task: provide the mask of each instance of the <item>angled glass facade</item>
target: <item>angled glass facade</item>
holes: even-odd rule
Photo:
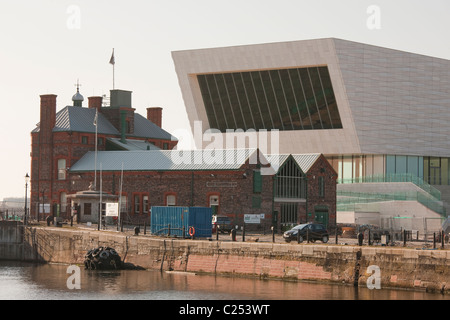
[[[328,69],[326,66],[315,67],[252,71],[246,72],[206,74],[197,75],[198,80],[210,127],[224,132],[228,129],[259,130],[263,129],[294,130],[340,129],[342,125]]]

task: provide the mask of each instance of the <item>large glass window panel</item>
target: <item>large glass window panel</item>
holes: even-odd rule
[[[235,128],[240,129],[245,129],[245,126],[242,112],[236,92],[233,79],[232,74],[223,74],[224,81],[227,92],[228,98],[228,102],[230,106],[230,110],[232,114],[233,120],[235,123]]]
[[[300,125],[302,129],[311,129],[312,127],[307,107],[306,99],[302,87],[299,73],[297,69],[292,69],[288,71],[290,76],[291,83],[293,87],[294,97],[296,104],[291,110],[291,114],[295,115],[297,113],[300,121]]]
[[[395,156],[389,155],[387,156],[386,157],[386,174],[395,174],[396,170],[396,161]]]
[[[329,113],[327,104],[326,104],[323,90],[320,77],[317,68],[309,68],[308,70],[313,91],[314,95],[314,101],[317,107],[319,115],[319,118],[321,122],[321,127],[325,129],[331,129],[332,127],[331,121],[331,117]]]
[[[448,185],[448,158],[441,158],[441,184],[444,185]]]
[[[254,120],[254,116],[250,108],[248,96],[244,85],[243,78],[241,73],[233,73],[232,76],[233,82],[237,96],[238,101],[240,105],[243,117],[244,125],[246,131],[250,128],[255,129],[256,125]],[[260,118],[262,117],[259,114],[256,115]]]
[[[245,92],[247,96],[248,102],[250,108],[250,112],[253,114],[253,118],[255,123],[255,130],[271,128],[271,125],[267,127],[265,126],[263,118],[263,113],[261,109],[258,101],[255,94],[255,89],[253,83],[252,78],[250,73],[241,73],[242,78]]]
[[[314,93],[311,84],[309,74],[307,69],[299,69],[300,79],[304,93],[306,101],[306,105],[310,119],[312,127],[312,129],[317,129],[321,128],[321,121],[318,113],[317,106],[315,102]]]
[[[228,101],[228,97],[224,83],[222,75],[219,74],[214,76],[215,87],[213,84],[211,91],[213,97],[214,97],[213,101],[216,101],[218,107],[221,112],[217,112],[217,119],[219,124],[219,130],[221,130],[220,128],[232,128],[235,126],[230,109]]]
[[[424,178],[423,178],[428,184],[429,182],[429,157],[424,157],[423,160],[423,168]]]
[[[269,128],[273,128],[273,122],[272,117],[270,113],[269,107],[267,104],[267,100],[261,78],[261,74],[258,72],[250,72],[249,75],[252,82],[252,88],[250,88],[255,96],[256,104],[252,104],[252,110],[253,114],[257,120],[255,120],[256,124],[262,126],[262,129]]]
[[[408,173],[413,175],[419,177],[419,157],[415,156],[408,156],[407,159],[407,169]]]
[[[212,78],[212,76],[210,75],[201,75],[197,77],[199,78],[198,79],[204,104],[210,127],[213,128],[218,128],[217,116],[216,115],[215,105],[211,99],[211,94],[209,88],[209,83],[208,78]]]
[[[418,157],[418,176],[424,180],[425,182],[424,175],[424,158],[422,157]]]
[[[228,129],[269,129],[290,130],[333,129],[342,128],[341,122],[327,66],[304,68],[281,69],[215,74],[198,75],[198,80],[210,127],[224,132]]]
[[[279,130],[288,130],[292,129],[291,121],[285,107],[285,100],[279,76],[278,70],[272,70],[268,72],[274,100],[274,105],[276,112],[277,117],[276,118],[279,123]]]
[[[272,128],[276,129],[283,130],[279,113],[277,105],[276,98],[274,95],[274,90],[272,86],[272,83],[270,75],[268,71],[261,71],[260,74],[264,95],[266,102],[268,113],[272,122]]]
[[[403,174],[407,173],[407,157],[405,156],[396,156],[395,159],[396,157],[395,173],[398,174]]]
[[[353,176],[352,157],[353,156],[344,156],[343,158],[342,175],[343,181],[347,183],[352,182]]]
[[[289,105],[287,96],[287,92],[289,92],[289,80],[287,70],[277,70],[273,72],[272,81],[274,85],[275,91],[282,120],[283,127],[287,130],[294,129],[294,125],[289,108]],[[287,89],[283,84],[286,84]]]
[[[336,100],[330,77],[329,72],[327,67],[319,67],[318,69],[323,89],[325,96],[326,104],[327,104],[332,123],[332,127],[336,129],[338,128],[342,128],[342,124],[340,118]]]

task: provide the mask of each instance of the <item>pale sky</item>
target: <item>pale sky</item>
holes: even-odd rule
[[[171,51],[333,37],[443,58],[450,59],[450,0],[318,0],[314,1],[294,0],[166,0],[162,1],[148,0],[0,0],[0,99],[1,105],[0,128],[1,147],[0,166],[0,197],[23,197],[25,193],[24,175],[30,171],[31,132],[39,121],[40,94],[57,94],[57,111],[72,103],[71,98],[76,91],[75,84],[79,78],[86,106],[88,96],[108,94],[112,86],[112,67],[108,62],[115,47],[116,88],[133,91],[133,106],[137,112],[146,117],[146,107],[163,106],[163,128],[172,133],[181,129],[190,129],[171,55]],[[379,15],[369,9],[372,5],[379,9]]]

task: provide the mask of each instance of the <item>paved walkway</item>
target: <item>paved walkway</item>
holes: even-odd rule
[[[282,234],[275,234],[274,236],[269,232],[264,233],[246,232],[245,239],[243,239],[242,231],[238,230],[236,234],[236,241],[241,242],[245,240],[245,242],[262,242],[266,243],[270,242],[279,243],[286,243],[283,238]],[[441,242],[436,242],[434,246],[433,241],[407,241],[405,246],[409,248],[424,249],[429,250],[434,248],[441,249]],[[359,241],[355,238],[338,236],[337,242],[334,235],[331,235],[327,245],[344,245],[357,246]],[[162,235],[154,235],[150,234],[150,228],[141,225],[138,236],[146,237],[167,238],[174,239],[178,237],[174,236],[169,237]],[[97,224],[93,224],[89,225],[85,223],[81,224],[75,224],[71,227],[70,224],[64,224],[62,228],[72,228],[83,230],[98,230]],[[130,236],[136,236],[135,231],[135,226],[124,226],[123,233]],[[218,237],[219,241],[233,241],[230,234],[221,233]],[[110,225],[100,231],[111,232],[120,232],[116,225]],[[389,247],[403,247],[404,245],[403,241],[392,241],[389,245]],[[215,233],[207,240],[216,241],[217,235]],[[450,243],[444,243],[444,249],[450,250]],[[38,225],[35,221],[35,225],[46,227],[46,223],[41,221]],[[378,242],[373,242],[371,246],[385,246]],[[368,246],[367,240],[363,240],[363,246]],[[289,245],[296,245],[297,241],[292,241]],[[322,244],[321,240],[313,243],[316,244]],[[308,244],[305,240],[302,244]],[[51,225],[50,227],[54,228],[55,226]]]

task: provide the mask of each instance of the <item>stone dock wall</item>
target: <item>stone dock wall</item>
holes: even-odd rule
[[[188,240],[147,236],[132,236],[119,233],[63,228],[50,228],[28,227],[23,230],[23,241],[20,260],[73,264],[83,264],[85,255],[88,250],[101,246],[113,247],[125,262],[149,269],[178,271],[250,277],[257,277],[263,279],[307,280],[365,286],[369,283],[376,286],[377,282],[381,288],[399,288],[434,291],[450,294],[450,250],[422,250],[392,247],[379,247],[314,244],[247,242]]]

